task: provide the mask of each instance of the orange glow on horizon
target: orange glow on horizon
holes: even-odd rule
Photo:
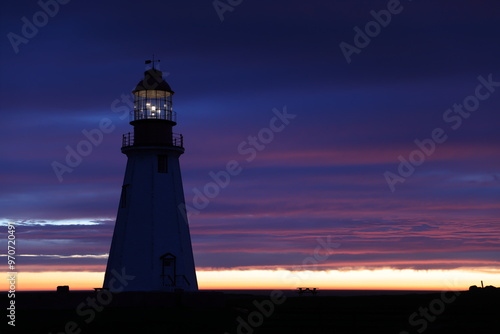
[[[278,289],[290,290],[299,287],[315,287],[320,289],[347,290],[467,290],[470,285],[479,285],[482,279],[486,285],[500,286],[500,272],[496,269],[486,269],[456,270],[430,270],[426,271],[385,269],[375,270],[329,271],[306,271],[268,270],[227,270],[217,271],[201,270],[197,271],[198,281],[200,289],[208,290],[213,289],[227,290]],[[104,272],[20,272],[17,276],[17,291],[54,291],[58,285],[69,285],[71,290],[92,290],[97,287],[102,287]],[[1,290],[7,291],[7,280],[3,280]]]

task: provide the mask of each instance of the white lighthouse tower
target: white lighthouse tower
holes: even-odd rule
[[[198,289],[189,229],[185,207],[185,202],[179,162],[179,158],[184,152],[182,135],[173,134],[172,129],[176,124],[176,115],[172,108],[172,97],[174,93],[169,85],[162,77],[162,72],[155,69],[153,61],[153,67],[144,73],[144,79],[139,82],[134,91],[134,109],[131,114],[130,124],[134,126],[134,131],[123,136],[122,151],[128,158],[114,232],[106,270],[103,287],[112,291],[119,288],[125,291],[193,291]],[[135,276],[126,286],[115,287],[117,272]]]

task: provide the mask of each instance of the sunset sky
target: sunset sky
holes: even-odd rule
[[[231,9],[214,8],[213,1],[128,1],[26,0],[3,3],[1,13],[0,154],[0,254],[5,255],[8,221],[16,224],[18,287],[25,290],[51,289],[64,284],[86,290],[102,284],[127,157],[120,152],[122,134],[133,130],[128,117],[130,93],[148,67],[143,62],[153,56],[162,60],[158,66],[175,93],[173,101],[178,123],[174,130],[184,135],[185,153],[180,160],[200,288],[293,288],[306,285],[334,289],[465,289],[482,281],[500,287],[500,5],[497,0],[431,1],[386,0],[232,1]],[[68,166],[68,151],[77,150],[87,132],[101,128],[107,122],[107,131],[86,156]],[[206,193],[214,175],[225,170],[229,161],[237,161],[242,170],[215,193]],[[53,165],[66,165],[72,172],[56,173]],[[3,272],[7,261],[2,255],[0,265]]]

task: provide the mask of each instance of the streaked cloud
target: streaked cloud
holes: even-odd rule
[[[415,2],[363,51],[351,65],[347,65],[337,45],[353,36],[353,28],[371,19],[370,10],[384,7],[387,1],[280,1],[264,4],[247,2],[221,24],[210,3],[195,7],[185,2],[156,4],[156,10],[138,4],[131,9],[115,1],[71,3],[16,55],[7,41],[0,43],[2,55],[0,90],[2,121],[0,153],[0,238],[8,221],[15,221],[19,264],[26,271],[103,272],[109,247],[127,158],[120,152],[121,135],[132,130],[127,118],[112,110],[112,103],[126,99],[144,71],[142,61],[155,53],[174,91],[174,108],[179,115],[176,131],[184,134],[186,150],[181,162],[187,204],[192,204],[198,190],[213,180],[209,173],[224,170],[228,161],[237,160],[243,169],[207,206],[189,217],[197,267],[201,270],[294,270],[315,250],[318,238],[329,236],[341,245],[330,258],[310,270],[340,271],[389,268],[395,270],[454,270],[495,271],[500,259],[500,140],[498,107],[500,87],[456,130],[451,130],[442,113],[474,92],[479,74],[500,81],[498,40],[500,7],[492,0],[455,5],[449,2]],[[414,141],[428,138],[436,127],[444,128],[448,137],[392,194],[383,175],[386,170],[397,172],[400,155],[407,158],[417,147]],[[68,149],[86,138],[81,131],[95,129],[103,118],[109,118],[114,128],[61,183],[51,168],[52,161],[64,162]],[[237,146],[269,125],[273,108],[284,108],[298,116],[249,162]],[[20,30],[21,18],[38,9],[37,5],[11,2],[3,7],[1,34]],[[0,248],[7,242],[1,237]]]

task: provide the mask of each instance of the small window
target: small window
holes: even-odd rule
[[[127,204],[127,189],[129,185],[127,184],[128,185],[123,185],[122,188],[121,196],[120,201],[120,207],[122,208],[126,208]]]
[[[158,172],[161,173],[168,173],[168,163],[167,155],[159,155],[158,158]]]

